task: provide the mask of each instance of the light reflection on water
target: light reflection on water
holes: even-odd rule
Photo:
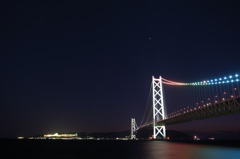
[[[38,157],[38,158],[51,159],[74,159],[78,158],[89,159],[240,159],[240,148],[225,147],[202,145],[192,144],[176,143],[160,141],[103,141],[80,141],[44,140],[3,140],[0,143],[0,151],[2,156],[8,156],[8,158],[19,158],[30,159]]]
[[[190,144],[176,143],[163,142],[159,141],[153,141],[155,142],[150,142],[146,143],[145,148],[146,152],[146,157],[149,159],[200,159],[239,159],[240,157],[240,148],[222,147],[215,146],[201,145]]]

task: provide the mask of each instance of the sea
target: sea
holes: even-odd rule
[[[103,140],[95,141],[97,140],[88,140],[84,141],[80,140],[0,140],[0,153],[3,159],[13,158],[32,159],[38,158],[45,159],[240,159],[240,148],[238,147],[221,146],[213,145],[198,144],[186,143],[175,142],[161,141],[148,141],[112,140],[107,141]]]

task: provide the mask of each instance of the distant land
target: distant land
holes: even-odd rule
[[[93,133],[85,132],[72,132],[68,133],[58,132],[50,134],[43,134],[31,136],[21,137],[18,138],[21,139],[77,139],[96,140],[116,140],[121,139],[126,140],[130,139],[130,131],[124,131],[120,132],[91,132]],[[171,130],[168,130],[167,133],[168,139],[183,140],[190,140],[194,138],[192,136],[185,133],[180,132]],[[139,130],[136,135],[137,135],[137,139],[142,140],[149,140],[152,135],[152,129],[145,129],[143,130]]]
[[[240,140],[240,132],[226,131],[205,132],[201,132],[191,131],[192,130],[182,132],[173,130],[167,130],[167,132],[166,132],[168,140],[194,140],[194,136],[200,140]],[[114,139],[112,140],[119,139],[124,139],[128,140],[130,137],[130,131],[124,131],[120,132],[71,132],[67,133],[63,132],[56,132],[49,135],[51,135],[58,134],[56,133],[63,134],[74,134],[77,140],[78,139],[92,139],[109,140]],[[146,128],[138,131],[136,135],[138,140],[149,140],[152,134],[152,129],[150,128]],[[44,139],[43,137],[49,138],[45,136],[48,134],[40,134],[38,135],[22,137],[19,138],[32,139]]]
[[[234,131],[218,130],[220,131],[205,132],[189,131],[184,131],[184,133],[188,134],[195,135],[199,136],[201,139],[206,140],[209,138],[213,137],[217,140],[240,140],[240,131]]]

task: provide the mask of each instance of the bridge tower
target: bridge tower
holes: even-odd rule
[[[166,139],[166,130],[165,125],[159,125],[158,126],[157,121],[165,119],[165,112],[164,99],[163,94],[162,79],[160,75],[159,79],[154,78],[154,75],[152,78],[152,83],[153,101],[153,139],[156,139],[159,134],[161,135],[163,139]]]
[[[135,135],[137,127],[135,118],[131,118],[131,139],[136,139],[136,133]]]

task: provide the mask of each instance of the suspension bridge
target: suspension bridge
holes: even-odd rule
[[[153,139],[161,138],[162,139],[166,139],[166,125],[170,125],[180,123],[191,121],[227,115],[240,113],[240,84],[239,74],[232,75],[216,78],[194,82],[189,83],[179,82],[174,81],[166,79],[160,76],[159,78],[152,77],[152,81],[149,93],[149,97],[147,103],[143,117],[139,126],[137,126],[135,118],[131,118],[131,139],[136,139],[136,134],[138,130],[143,129],[147,127],[153,127]],[[167,113],[167,108],[168,108],[171,113]],[[152,117],[150,120],[150,115]]]

